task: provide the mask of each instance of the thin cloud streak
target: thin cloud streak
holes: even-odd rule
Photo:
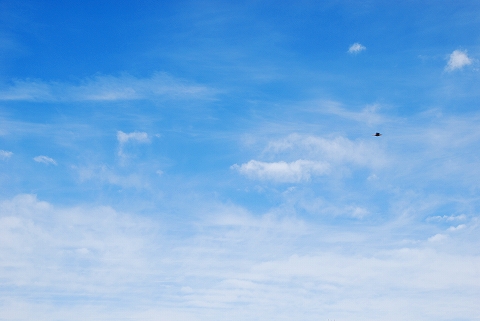
[[[122,75],[118,77],[112,76],[96,76],[82,80],[80,84],[71,84],[59,82],[47,82],[39,80],[15,80],[13,86],[0,91],[0,100],[7,101],[61,102],[82,101],[113,101],[132,100],[155,99],[165,98],[172,99],[205,99],[213,96],[214,91],[204,86],[192,84],[174,78],[164,73],[155,73],[151,78],[137,78],[127,74]]]
[[[57,165],[57,163],[54,159],[47,156],[41,155],[33,158],[35,162],[43,163],[44,164],[48,165],[52,164],[53,165]]]

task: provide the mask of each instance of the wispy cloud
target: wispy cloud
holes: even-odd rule
[[[5,160],[9,158],[13,155],[13,152],[10,151],[0,150],[0,160]]]
[[[213,93],[212,90],[204,86],[189,83],[185,81],[174,78],[164,73],[157,73],[149,78],[139,78],[126,74],[117,77],[105,75],[96,76],[82,80],[79,84],[37,80],[15,80],[12,86],[4,89],[0,91],[0,100],[31,101],[66,102],[71,101],[113,101],[167,98],[172,99],[181,99],[202,98],[211,97]]]
[[[356,142],[344,137],[327,138],[310,135],[303,135],[295,133],[287,136],[286,138],[270,141],[264,151],[266,153],[293,155],[300,155],[304,158],[327,161],[333,164],[345,163],[345,162],[368,167],[377,167],[382,166],[388,161],[388,157],[384,154],[375,142],[360,140]]]
[[[374,125],[379,124],[386,121],[386,118],[378,112],[381,110],[382,106],[378,104],[373,104],[365,106],[362,110],[358,111],[352,111],[344,109],[340,103],[333,101],[323,101],[325,102],[315,103],[315,105],[319,104],[321,106],[321,110],[319,112],[336,115],[343,118],[353,120],[359,122],[365,123],[369,125]]]
[[[352,54],[356,54],[361,52],[362,51],[366,50],[366,47],[359,43],[353,43],[349,48],[348,52]]]
[[[472,59],[467,55],[467,51],[455,50],[451,54],[450,53],[449,60],[446,67],[445,68],[446,71],[450,71],[450,72],[458,69],[462,69],[464,66],[469,65],[472,63]]]
[[[124,188],[130,188],[143,189],[148,187],[148,180],[139,173],[135,173],[123,174],[117,172],[112,168],[102,165],[104,166],[77,167],[73,167],[73,169],[77,170],[79,179],[82,182],[90,181],[91,180],[109,184],[114,185],[120,186]],[[120,156],[124,157],[126,155],[122,154]]]
[[[57,165],[57,162],[53,159],[47,156],[40,155],[33,158],[35,162],[43,163],[48,165],[50,164]]]

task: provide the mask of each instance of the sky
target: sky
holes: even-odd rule
[[[162,321],[269,320],[341,321],[410,320],[461,321],[480,320],[480,30],[480,3],[476,1],[352,1],[348,0],[250,1],[60,1],[0,0],[0,320],[158,320]]]

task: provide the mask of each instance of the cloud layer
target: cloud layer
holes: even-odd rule
[[[475,244],[478,238],[478,220],[468,219],[461,228],[448,229],[427,239],[415,239],[407,244],[396,238],[391,225],[367,226],[350,230],[347,226],[331,228],[273,214],[267,214],[257,217],[238,207],[218,205],[208,207],[195,205],[200,219],[196,224],[166,226],[158,218],[146,218],[116,211],[109,207],[58,207],[38,199],[33,195],[20,195],[0,202],[0,275],[1,285],[0,318],[48,320],[62,318],[84,321],[85,317],[112,320],[127,318],[147,320],[221,320],[235,314],[235,320],[273,320],[286,319],[318,320],[319,315],[328,319],[385,320],[404,320],[406,316],[413,319],[463,318],[475,321],[480,312],[475,295],[480,287],[480,258],[473,252],[454,253],[461,247]],[[386,249],[380,243],[396,244]],[[169,233],[172,228],[186,233]],[[15,296],[27,292],[29,296]],[[23,307],[20,312],[12,307]]]

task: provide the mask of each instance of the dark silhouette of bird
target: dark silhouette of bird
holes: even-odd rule
[[[371,136],[381,136],[382,134],[377,132],[376,133]]]

